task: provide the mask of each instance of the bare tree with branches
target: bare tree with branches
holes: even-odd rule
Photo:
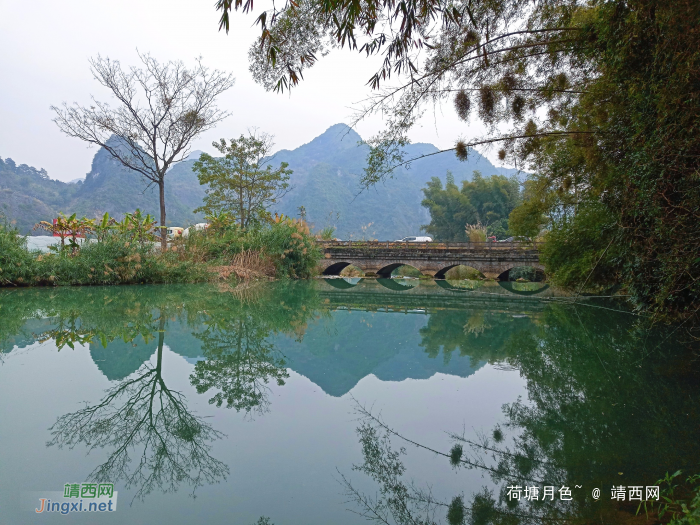
[[[166,385],[162,372],[165,325],[165,314],[161,312],[158,327],[158,342],[155,366],[149,362],[142,365],[136,373],[119,382],[106,391],[106,396],[98,403],[59,417],[50,430],[52,438],[46,445],[73,448],[83,443],[89,450],[104,449],[110,452],[107,460],[95,468],[88,478],[96,483],[124,481],[126,488],[135,488],[134,499],[143,499],[154,490],[159,489],[166,493],[175,493],[182,483],[190,484],[193,496],[197,488],[226,479],[229,469],[225,464],[210,455],[211,443],[225,436],[200,417],[191,412],[182,393],[171,389]]]
[[[166,235],[165,176],[171,166],[187,157],[193,139],[228,116],[229,112],[219,109],[216,105],[217,97],[232,86],[235,80],[230,73],[206,68],[199,57],[194,68],[188,68],[180,61],[159,62],[148,54],[139,54],[143,67],[122,68],[120,62],[99,56],[90,60],[91,72],[99,83],[110,90],[119,103],[116,108],[93,98],[92,105],[84,106],[76,103],[70,106],[64,102],[61,107],[51,107],[57,116],[53,119],[64,134],[102,147],[125,167],[141,174],[149,185],[158,185],[159,196],[162,250],[166,250]]]

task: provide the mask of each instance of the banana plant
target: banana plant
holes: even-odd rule
[[[210,224],[210,228],[214,231],[222,231],[227,229],[236,223],[235,219],[230,212],[223,211],[219,212],[213,212],[207,215],[206,216],[206,221]]]
[[[77,243],[77,238],[84,238],[95,231],[96,224],[94,219],[89,219],[85,217],[78,218],[74,212],[71,216],[67,216],[63,213],[59,213],[59,217],[52,222],[45,221],[41,221],[34,226],[34,230],[41,229],[47,231],[60,238],[61,241],[60,248],[61,253],[65,249],[66,243],[66,239],[68,239],[68,245],[71,249],[71,255],[75,255],[81,246]]]
[[[114,218],[111,218],[108,212],[105,212],[101,220],[96,224],[94,228],[98,243],[104,241],[110,233],[114,229],[117,222]]]
[[[139,208],[133,213],[127,213],[122,221],[114,223],[119,233],[143,245],[148,242],[157,242],[157,232],[158,228],[156,219],[149,214],[143,214]]]

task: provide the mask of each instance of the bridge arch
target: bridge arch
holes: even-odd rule
[[[437,271],[434,275],[434,279],[446,279],[446,275],[448,271],[452,269],[460,266],[464,266],[465,268],[469,268],[478,272],[483,276],[483,272],[479,268],[459,262],[461,263],[458,263],[446,266]]]
[[[514,270],[519,270],[529,268],[534,270],[534,279],[527,279],[533,282],[539,282],[544,281],[545,277],[544,268],[541,264],[530,264],[526,265],[512,266],[506,269],[499,274],[497,280],[500,281],[511,281],[511,272]]]
[[[323,270],[322,275],[332,275],[339,276],[343,269],[344,269],[352,263],[342,261],[344,262],[337,262],[330,265]]]
[[[444,278],[447,271],[456,266],[463,265],[473,268],[489,279],[506,278],[502,274],[515,267],[530,265],[536,269],[543,270],[539,257],[539,252],[535,247],[518,245],[504,246],[493,244],[475,245],[471,244],[455,245],[406,246],[389,243],[368,243],[355,246],[350,244],[330,244],[324,247],[324,257],[319,263],[319,271],[326,275],[335,275],[348,273],[347,267],[351,265],[361,269],[366,276],[390,277],[392,271],[403,265],[413,266],[424,275],[435,276],[439,279]]]
[[[384,278],[390,278],[393,271],[402,266],[410,266],[420,271],[420,269],[412,265],[401,262],[392,263],[385,266],[377,270],[376,273],[379,277]]]

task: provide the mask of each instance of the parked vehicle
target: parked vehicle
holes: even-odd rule
[[[424,236],[420,237],[406,237],[402,239],[394,241],[395,242],[433,242],[432,238],[427,236]]]
[[[514,237],[512,236],[505,239],[497,241],[498,242],[529,242],[530,240],[529,238],[525,237],[518,236]]]
[[[184,237],[188,237],[191,230],[198,231],[202,231],[207,229],[210,225],[207,223],[198,223],[186,229],[182,232],[182,236]]]
[[[181,227],[168,227],[166,231],[167,231],[167,236],[170,238],[174,238],[182,236],[185,229]]]

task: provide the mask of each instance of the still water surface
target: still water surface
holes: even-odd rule
[[[402,479],[417,513],[425,510],[417,501],[429,492],[437,503],[430,514],[437,523],[445,522],[446,504],[460,494],[468,506],[474,495],[487,489],[497,501],[511,484],[571,486],[573,501],[515,511],[561,517],[595,515],[609,523],[611,485],[651,485],[668,470],[700,471],[698,379],[684,362],[673,332],[648,332],[619,304],[589,298],[576,305],[551,288],[534,285],[339,279],[222,287],[208,285],[0,290],[0,525],[52,522],[148,524],[253,524],[263,515],[276,525],[365,524],[359,494],[382,499],[380,474],[392,451],[404,447]],[[110,514],[37,514],[33,493],[63,491],[64,483],[113,482],[119,494],[118,510]],[[368,412],[405,438],[445,454],[457,443],[463,446],[462,464],[454,468],[448,459],[393,435],[368,416]],[[596,503],[589,494],[598,486],[604,496]]]

